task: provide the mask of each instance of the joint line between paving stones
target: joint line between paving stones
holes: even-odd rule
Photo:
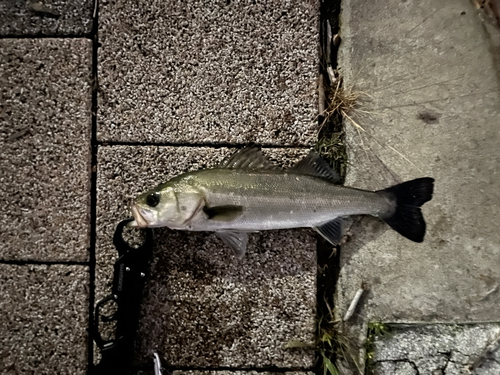
[[[402,329],[415,327],[422,326],[445,325],[450,326],[471,325],[492,324],[500,324],[500,321],[496,320],[480,320],[476,321],[464,320],[452,321],[454,322],[446,321],[413,321],[404,323],[395,321],[381,321],[385,325],[389,325],[397,329]]]
[[[92,371],[94,361],[93,354],[94,346],[93,335],[95,292],[96,252],[96,224],[97,190],[97,153],[98,149],[97,134],[97,111],[98,61],[97,57],[98,47],[98,0],[94,0],[94,4],[93,23],[91,35],[92,43],[92,88],[91,117],[92,121],[91,128],[91,190],[90,217],[90,237],[89,260],[89,284],[88,337],[87,352],[88,374]]]
[[[336,292],[340,269],[340,260],[341,246],[334,247],[322,238],[318,238],[316,249],[318,268],[316,279],[317,319],[324,324],[316,324],[316,330],[315,335],[317,339],[323,334],[323,330],[330,331],[332,328],[324,323],[334,318],[332,315],[333,303],[333,298],[326,296],[333,296]],[[320,9],[320,19],[319,30],[320,36],[321,62],[318,68],[319,72],[324,77],[329,77],[327,68],[329,63],[333,70],[338,69],[338,49],[339,45],[334,45],[331,36],[335,35],[340,33],[340,6],[341,0],[333,0],[329,2],[322,2]],[[329,359],[334,363],[337,358],[337,353],[335,348],[326,349],[322,344],[318,344],[315,361],[316,364],[313,370],[316,374],[323,374],[325,370],[323,355]],[[318,116],[318,126],[322,127],[324,120],[323,116]],[[331,126],[343,128],[341,120],[340,124],[328,124]],[[327,31],[328,26],[331,30],[331,34]],[[320,354],[321,349],[325,354]],[[331,52],[329,57],[327,51]]]
[[[264,373],[265,372],[281,373],[292,372],[298,372],[311,371],[311,368],[307,368],[279,367],[220,367],[202,367],[180,366],[173,366],[165,368],[170,372],[177,371],[221,371],[234,372],[251,371]]]
[[[92,35],[88,35],[84,34],[80,35],[74,34],[76,35],[55,35],[33,34],[24,34],[20,35],[14,34],[8,34],[0,36],[0,39],[56,39],[92,39],[93,37]]]
[[[262,148],[294,149],[307,148],[312,148],[312,146],[304,145],[283,145],[265,144],[247,143],[243,144],[231,143],[166,143],[144,142],[132,142],[110,141],[112,142],[104,141],[98,141],[96,145],[101,146],[146,146],[169,147],[188,147],[195,148],[199,147],[222,148],[226,147],[229,148],[243,148],[249,146],[254,146]]]
[[[30,265],[66,265],[73,266],[71,265],[82,266],[88,266],[90,262],[70,261],[48,261],[26,260],[0,260],[0,264],[19,265],[19,266]]]

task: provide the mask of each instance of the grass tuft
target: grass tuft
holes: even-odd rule
[[[318,327],[316,342],[308,344],[297,340],[291,340],[284,348],[299,348],[315,350],[318,355],[319,365],[323,375],[341,375],[338,369],[335,365],[335,360],[340,358],[352,364],[361,373],[360,367],[355,352],[350,345],[349,340],[341,331],[341,322],[333,319],[333,312],[325,301],[329,311],[327,315],[319,318],[317,323]]]
[[[391,334],[391,327],[383,323],[379,322],[370,322],[368,325],[368,331],[366,345],[366,360],[367,358],[366,367],[366,374],[370,375],[373,373],[372,369],[375,352],[374,348],[376,340],[381,337],[386,337]]]
[[[342,80],[340,77],[332,88],[330,85],[326,90],[327,107],[321,115],[325,118],[324,119],[320,127],[320,133],[324,126],[324,125],[330,121],[335,120],[335,117],[339,115],[352,121],[355,125],[360,126],[353,121],[350,115],[357,107],[358,101],[364,94],[359,91],[355,91],[352,87],[346,88],[342,86]]]
[[[321,114],[320,127],[318,133],[318,140],[315,146],[315,150],[324,158],[329,161],[332,167],[338,171],[340,176],[344,179],[347,165],[347,157],[346,146],[344,140],[343,119],[349,121],[360,133],[365,131],[354,119],[353,114],[357,109],[360,98],[365,95],[362,92],[353,90],[353,88],[344,88],[342,85],[342,80],[340,76],[335,82],[333,87],[329,86],[325,89],[325,99],[327,103],[326,108]]]

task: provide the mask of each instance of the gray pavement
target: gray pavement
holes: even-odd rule
[[[390,332],[381,336],[375,336],[372,349],[375,358],[368,365],[368,369],[373,374],[393,375],[408,374],[463,374],[492,375],[500,373],[500,352],[498,344],[500,343],[500,324],[471,324],[461,325],[445,324],[423,325],[403,325],[390,325]]]
[[[88,350],[89,268],[86,264],[90,242],[90,156],[91,108],[91,42],[83,39],[7,39],[0,39],[0,144],[2,156],[0,160],[0,200],[4,208],[1,215],[0,244],[0,368],[0,374],[82,374],[87,370]]]
[[[67,265],[20,265],[0,264],[0,292],[2,296],[0,300],[0,374],[83,374],[87,367],[88,292],[89,278],[87,266]]]
[[[154,276],[148,288],[148,296],[144,304],[140,333],[141,353],[145,359],[149,358],[152,349],[158,349],[171,366],[208,368],[280,368],[311,369],[314,364],[314,350],[285,349],[288,342],[295,340],[307,343],[314,343],[316,307],[316,271],[315,236],[308,231],[279,231],[251,236],[249,243],[248,254],[242,262],[228,255],[228,250],[214,235],[196,235],[172,233],[168,231],[158,231],[158,256],[152,270]]]
[[[45,0],[41,1],[37,0],[0,0],[0,13],[1,17],[0,30],[0,36],[8,36],[12,37],[27,36],[82,36],[91,33],[93,22],[94,0]]]
[[[179,1],[156,1],[145,4],[130,1],[101,2],[99,13],[99,36],[102,47],[99,51],[99,98],[98,139],[102,141],[192,143],[228,143],[245,144],[249,142],[271,145],[311,145],[315,142],[317,123],[318,30],[318,2],[301,0],[256,2],[244,1],[192,1],[187,3]]]
[[[83,39],[0,39],[0,75],[2,79],[0,90],[0,146],[2,153],[0,160],[0,200],[5,208],[0,215],[0,259],[50,261],[84,261],[88,259],[88,248],[90,244],[90,156],[91,110],[91,42]]]
[[[375,220],[365,219],[351,229],[351,239],[342,249],[340,278],[337,286],[336,307],[339,317],[343,315],[363,281],[369,288],[352,321],[345,324],[345,329],[363,344],[368,321],[399,322],[460,322],[499,321],[500,239],[497,222],[500,193],[497,187],[500,182],[498,145],[500,140],[498,129],[500,114],[499,59],[494,47],[499,41],[497,32],[489,33],[473,5],[467,1],[430,1],[424,2],[379,1],[369,2],[353,0],[342,2],[342,44],[339,56],[339,64],[346,85],[365,93],[364,112],[353,113],[354,119],[363,130],[346,121],[349,163],[346,184],[362,188],[379,189],[409,179],[426,176],[436,178],[434,198],[422,208],[428,226],[425,241],[421,244],[412,243]]]

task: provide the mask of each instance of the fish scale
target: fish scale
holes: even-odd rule
[[[190,176],[186,176],[190,181],[190,185],[198,188],[204,192],[207,206],[214,206],[231,205],[244,207],[242,215],[221,227],[221,223],[201,219],[199,223],[192,223],[192,230],[218,230],[229,229],[251,231],[300,227],[311,227],[334,219],[341,216],[360,214],[368,214],[376,216],[391,210],[391,201],[384,196],[373,192],[341,187],[323,179],[311,176],[301,175],[286,172],[214,169],[195,172]]]

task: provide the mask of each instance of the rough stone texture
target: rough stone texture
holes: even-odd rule
[[[316,237],[308,230],[279,231],[251,234],[247,256],[239,262],[214,234],[171,231],[167,229],[157,229],[155,233],[156,247],[151,281],[147,289],[148,297],[144,303],[140,334],[141,354],[148,355],[153,348],[163,354],[169,366],[211,366],[245,367],[277,366],[307,368],[313,365],[314,353],[282,348],[288,341],[296,339],[310,342],[314,340],[316,291]],[[111,243],[114,228],[119,221],[130,216],[128,205],[130,198],[182,172],[213,166],[235,150],[224,148],[129,146],[99,147],[98,170],[96,276],[97,300],[109,293],[113,264],[117,255]],[[265,149],[280,165],[289,165],[307,153],[307,149]]]
[[[391,374],[398,375],[417,375],[419,374],[416,369],[414,364],[404,360],[402,361],[388,361],[378,362],[374,367],[373,371],[377,374],[381,374],[387,375]]]
[[[350,163],[345,185],[376,189],[416,177],[429,176],[436,178],[434,198],[422,208],[427,222],[427,233],[424,243],[416,244],[400,236],[384,224],[374,219],[364,219],[360,226],[351,229],[352,238],[342,249],[341,270],[336,304],[339,316],[343,316],[361,283],[365,282],[370,289],[356,311],[360,322],[370,320],[395,322],[472,321],[500,320],[500,233],[497,226],[500,203],[499,142],[498,124],[500,117],[499,81],[499,63],[490,53],[491,42],[471,4],[465,0],[434,0],[423,3],[408,1],[372,1],[351,0],[343,2],[340,65],[347,86],[351,85],[373,97],[362,109],[371,111],[370,117],[358,111],[357,122],[365,129],[364,133],[347,124]]]
[[[0,146],[2,153],[0,160],[0,199],[3,207],[0,217],[0,258],[23,260],[67,260],[82,261],[87,259],[89,242],[91,87],[91,41],[79,39],[0,39],[0,74],[2,81],[0,88]]]
[[[70,36],[82,36],[91,32],[94,1],[90,0],[45,0],[41,1],[33,0],[0,0],[0,35],[3,36]]]
[[[500,373],[500,351],[498,347],[491,354],[485,349],[500,338],[500,324],[447,325],[439,324],[435,325],[392,325],[392,334],[376,337],[373,348],[374,352],[374,358],[369,367],[374,375],[430,374],[463,375],[469,374],[496,375]]]
[[[142,353],[147,356],[153,348],[164,354],[167,363],[172,366],[247,367],[266,367],[270,366],[308,368],[313,367],[314,351],[291,350],[283,348],[290,340],[299,340],[308,343],[314,342],[316,282],[315,249],[315,236],[309,231],[273,231],[269,233],[253,235],[249,242],[248,254],[242,262],[235,259],[214,235],[183,233],[162,230],[155,232],[158,244],[156,261],[152,269],[153,279],[148,289],[149,295],[144,304],[144,316],[141,320]]]
[[[131,1],[100,1],[99,22],[101,47],[99,51],[99,98],[98,139],[104,141],[164,142],[179,143],[191,142],[208,143],[229,142],[243,144],[251,141],[271,145],[314,144],[317,128],[317,117],[318,34],[319,2],[315,0],[303,0],[255,2],[250,0],[232,1]]]
[[[2,296],[0,300],[0,374],[84,374],[87,367],[88,289],[88,267],[61,265],[16,265],[0,264],[0,292]]]

